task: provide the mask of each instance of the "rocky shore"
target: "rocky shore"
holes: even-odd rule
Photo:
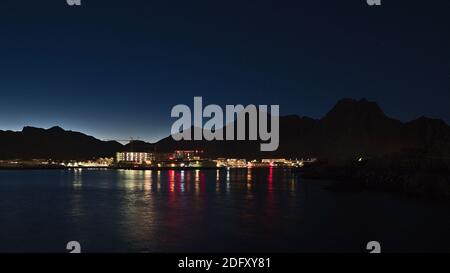
[[[325,179],[334,181],[334,183],[326,188],[333,191],[361,191],[365,190],[391,192],[411,196],[439,200],[446,200],[450,201],[450,171],[447,165],[441,161],[435,162],[424,161],[418,164],[404,164],[405,160],[394,163],[392,160],[379,159],[361,162],[348,162],[345,164],[335,164],[323,163],[310,166],[302,171],[302,177],[312,179]]]

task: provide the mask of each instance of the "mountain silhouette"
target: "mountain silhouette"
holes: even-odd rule
[[[292,115],[280,117],[280,144],[278,150],[271,152],[260,152],[260,141],[208,141],[204,140],[194,141],[174,141],[171,135],[155,143],[149,143],[141,141],[133,141],[126,145],[113,141],[102,141],[90,136],[78,132],[66,131],[59,127],[53,127],[49,129],[26,127],[20,132],[0,131],[0,159],[22,159],[41,158],[64,159],[88,159],[107,156],[113,156],[118,151],[147,151],[168,152],[185,149],[192,150],[204,150],[204,155],[211,158],[224,157],[235,157],[253,159],[275,157],[297,158],[316,157],[333,161],[347,160],[362,157],[367,158],[395,154],[408,154],[426,156],[436,158],[450,158],[450,127],[441,120],[422,117],[409,122],[403,122],[386,116],[378,105],[365,99],[357,100],[345,98],[339,101],[323,118],[317,119]],[[229,125],[217,130],[227,132]]]
[[[32,127],[24,127],[21,132],[4,131],[0,131],[0,159],[53,159],[57,160],[70,159],[89,159],[108,156],[113,156],[115,152],[123,148],[120,143],[113,141],[102,141],[90,136],[78,132],[66,131],[56,126],[49,129],[44,129]]]
[[[416,120],[406,123],[387,117],[378,105],[365,99],[357,100],[345,98],[341,100],[321,119],[316,119],[294,115],[280,117],[280,144],[278,150],[273,152],[260,152],[259,141],[174,141],[171,136],[161,140],[155,144],[155,150],[188,149],[204,149],[206,155],[213,157],[234,157],[253,158],[286,157],[293,158],[316,157],[336,161],[352,159],[363,157],[374,157],[399,153],[419,153],[437,157],[450,157],[450,127],[441,120],[422,117]]]

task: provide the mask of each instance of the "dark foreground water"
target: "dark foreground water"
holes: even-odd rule
[[[379,241],[384,252],[407,252],[450,251],[450,206],[382,193],[366,192],[353,193],[331,192],[323,188],[329,182],[301,180],[294,171],[279,169],[255,169],[251,170],[151,171],[111,170],[48,170],[26,171],[0,171],[0,252],[65,252],[67,242],[75,240],[81,243],[83,252],[294,252],[365,252],[366,242],[374,240]]]

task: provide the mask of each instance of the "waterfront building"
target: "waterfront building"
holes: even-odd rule
[[[200,160],[203,153],[203,151],[201,150],[176,150],[174,153],[174,159],[179,160]]]
[[[116,154],[116,162],[119,163],[133,163],[142,164],[144,163],[149,164],[154,161],[155,161],[155,155],[154,153],[144,152],[119,152],[117,153]]]

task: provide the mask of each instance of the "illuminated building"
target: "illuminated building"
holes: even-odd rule
[[[227,159],[225,158],[219,158],[215,160],[217,168],[218,167],[227,167]]]
[[[116,162],[119,163],[136,163],[140,164],[145,163],[150,163],[155,160],[155,155],[154,153],[142,152],[120,152],[116,153]]]
[[[176,150],[174,153],[174,159],[181,160],[200,160],[201,158],[201,154],[204,152],[201,150]]]
[[[261,161],[262,163],[273,164],[288,164],[292,161],[288,160],[282,158],[280,159],[262,159]]]
[[[173,160],[174,158],[174,154],[172,153],[164,153],[156,152],[158,153],[154,153],[154,160],[158,162],[160,161],[164,161]]]
[[[224,158],[220,158],[216,160],[215,160],[217,168],[218,167],[239,168],[247,168],[247,160],[243,159],[230,158],[226,159]]]
[[[96,160],[80,161],[71,161],[63,163],[62,164],[63,166],[68,167],[87,167],[96,168],[107,167],[111,166],[113,162],[113,158],[100,158]]]

